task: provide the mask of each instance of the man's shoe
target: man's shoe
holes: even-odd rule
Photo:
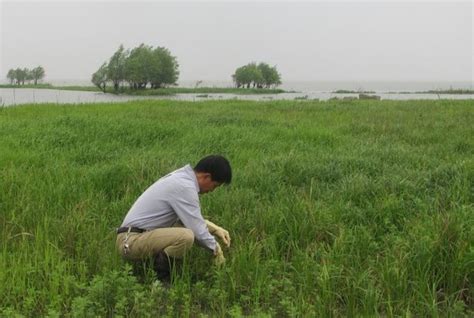
[[[154,269],[158,280],[169,283],[171,280],[171,260],[163,250],[155,255],[154,262]]]

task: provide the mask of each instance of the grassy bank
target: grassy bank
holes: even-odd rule
[[[106,88],[106,93],[125,95],[154,96],[182,94],[228,94],[250,95],[257,94],[275,94],[284,93],[285,91],[281,89],[257,89],[249,88],[251,89],[241,88],[209,87],[188,88],[182,87],[171,87],[156,89],[148,89],[134,90],[124,87],[116,91],[110,86]],[[0,85],[0,88],[16,88],[20,89],[25,88],[50,89],[80,91],[92,91],[97,92],[102,91],[95,86],[54,86],[50,84],[39,84],[37,85],[28,84],[24,85]]]
[[[0,280],[0,315],[99,317],[111,316],[146,317],[216,317],[249,315],[263,317],[394,316],[460,316],[473,314],[474,250],[473,185],[474,181],[473,130],[474,110],[470,101],[440,101],[264,102],[225,101],[189,102],[154,101],[76,106],[32,105],[0,109]],[[115,230],[138,195],[160,176],[187,163],[193,163],[210,152],[223,154],[230,159],[234,170],[233,185],[201,197],[204,216],[228,229],[232,236],[232,248],[225,251],[227,263],[223,269],[210,268],[209,253],[195,247],[171,289],[165,289],[148,275],[142,283],[128,273],[129,268],[116,254],[114,248]]]
[[[470,95],[474,94],[474,90],[470,89],[439,89],[441,90],[436,90],[418,91],[412,92],[414,91],[391,91],[387,93],[394,94],[427,94],[448,95]]]
[[[420,92],[422,93],[435,94],[474,94],[474,90],[470,89],[447,89],[445,90],[431,90],[424,92]]]
[[[51,89],[54,87],[50,84],[36,84],[38,85],[30,84],[20,85],[4,84],[0,84],[0,88],[16,88],[20,89],[23,88],[27,88],[46,89]]]

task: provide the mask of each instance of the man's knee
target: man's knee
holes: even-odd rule
[[[181,245],[182,244],[183,244],[185,249],[188,250],[193,246],[194,242],[194,233],[189,229],[182,229],[182,234],[180,238]]]
[[[194,242],[194,235],[192,231],[183,227],[182,229],[179,229],[179,232],[175,232],[176,238],[174,242],[170,245],[164,249],[165,253],[170,257],[177,258],[182,258],[191,248]]]

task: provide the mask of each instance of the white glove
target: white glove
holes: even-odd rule
[[[231,239],[228,231],[221,227],[220,227],[213,223],[207,220],[205,220],[206,223],[209,231],[211,234],[216,236],[220,238],[225,245],[226,247],[230,247],[230,245]]]
[[[216,248],[214,252],[214,264],[217,266],[221,266],[225,263],[226,259],[225,258],[222,250],[219,244],[216,241]]]

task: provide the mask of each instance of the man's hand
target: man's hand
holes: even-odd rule
[[[222,266],[225,262],[226,260],[224,256],[223,252],[219,244],[217,242],[216,248],[214,252],[214,264],[217,266]]]
[[[206,223],[210,233],[216,236],[222,240],[226,247],[230,247],[230,243],[231,241],[230,236],[228,231],[221,227],[220,227],[213,223],[207,220],[205,220]]]

